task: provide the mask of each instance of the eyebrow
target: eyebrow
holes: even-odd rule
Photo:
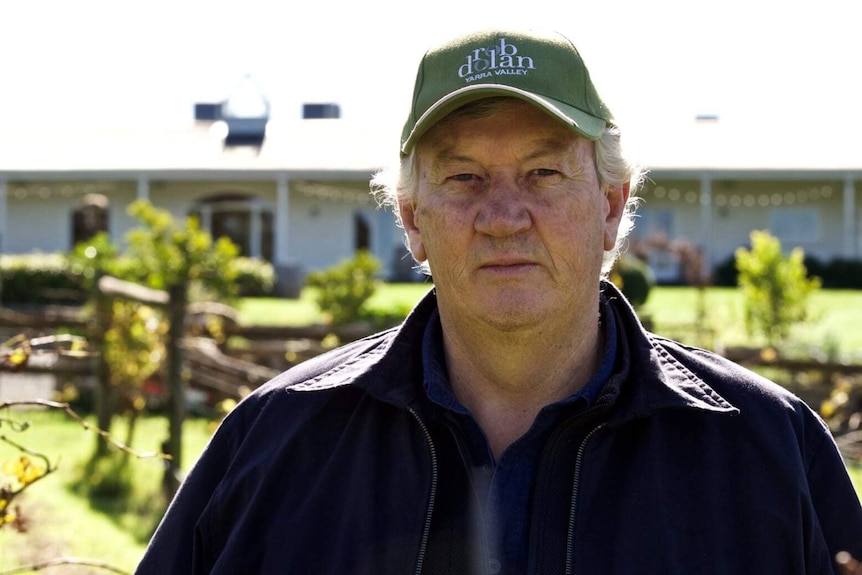
[[[523,161],[531,161],[567,151],[573,141],[567,138],[549,137],[538,140],[534,143],[534,151],[523,158]],[[471,156],[462,154],[455,151],[453,146],[446,146],[433,154],[433,163],[446,162],[471,162],[476,160]]]

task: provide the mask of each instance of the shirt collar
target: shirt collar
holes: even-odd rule
[[[423,385],[427,396],[434,404],[461,414],[470,414],[456,397],[452,389],[445,358],[442,328],[439,313],[435,308],[426,326],[422,341]],[[571,404],[580,399],[585,400],[588,406],[594,404],[602,388],[612,375],[617,353],[617,329],[613,312],[603,296],[600,303],[600,323],[604,328],[604,348],[601,361],[597,370],[586,384],[577,392],[553,405]]]

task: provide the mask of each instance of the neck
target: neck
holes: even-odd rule
[[[579,320],[560,321],[555,317],[532,329],[502,333],[498,331],[465,326],[449,317],[441,310],[446,358],[454,393],[461,403],[471,411],[488,438],[495,456],[499,457],[506,448],[528,430],[540,410],[545,406],[568,397],[582,388],[596,371],[602,349],[597,304],[594,312]]]

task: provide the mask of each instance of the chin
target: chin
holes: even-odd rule
[[[534,301],[509,301],[496,305],[487,301],[482,313],[486,322],[501,331],[514,331],[543,324],[554,311],[547,306]]]

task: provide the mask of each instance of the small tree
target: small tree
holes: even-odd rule
[[[182,364],[181,342],[183,334],[191,283],[205,283],[207,290],[219,298],[229,298],[234,295],[236,270],[231,264],[238,256],[240,250],[230,239],[223,237],[214,241],[209,233],[200,229],[199,221],[192,216],[178,223],[168,211],[155,208],[148,201],[138,200],[129,206],[129,213],[142,223],[142,227],[131,230],[126,237],[129,247],[129,254],[139,265],[140,274],[137,279],[149,287],[166,290],[169,295],[167,314],[169,323],[166,348],[167,361],[166,376],[170,407],[169,432],[165,452],[172,457],[166,470],[165,487],[170,496],[180,484],[179,471],[182,443],[182,426],[186,416]]]
[[[360,319],[363,305],[376,291],[379,283],[375,276],[380,268],[380,263],[366,251],[359,251],[353,259],[343,261],[328,269],[308,274],[306,282],[310,286],[318,289],[316,301],[321,311],[328,316],[333,325],[344,325]]]
[[[809,295],[821,287],[819,278],[807,278],[807,271],[803,262],[804,252],[799,248],[793,249],[789,255],[784,255],[779,240],[765,231],[754,231],[750,234],[752,249],[738,248],[735,254],[736,267],[739,273],[739,285],[744,293],[746,326],[750,335],[761,334],[771,347],[786,339],[793,324],[805,321],[807,317],[806,303]]]
[[[128,250],[122,255],[103,233],[76,247],[70,258],[72,272],[84,277],[84,283],[96,297],[97,326],[112,325],[110,329],[92,334],[105,358],[100,376],[103,392],[98,408],[100,428],[109,430],[111,415],[117,406],[115,390],[126,391],[122,408],[131,411],[130,430],[134,429],[134,414],[144,403],[135,389],[160,366],[162,358],[166,358],[165,376],[169,398],[169,437],[164,450],[171,456],[166,474],[165,486],[169,494],[178,487],[182,425],[186,415],[180,343],[185,331],[186,307],[189,301],[189,288],[194,284],[201,286],[203,294],[216,299],[229,299],[235,294],[237,269],[233,264],[240,250],[227,238],[213,239],[209,233],[200,229],[199,222],[191,217],[179,222],[167,211],[155,208],[148,201],[138,200],[129,207],[129,213],[142,224],[127,233]],[[103,273],[167,292],[169,297],[165,312],[167,328],[163,328],[161,314],[139,303],[118,301],[100,295],[95,283]],[[101,442],[94,457],[94,462],[106,452]]]

